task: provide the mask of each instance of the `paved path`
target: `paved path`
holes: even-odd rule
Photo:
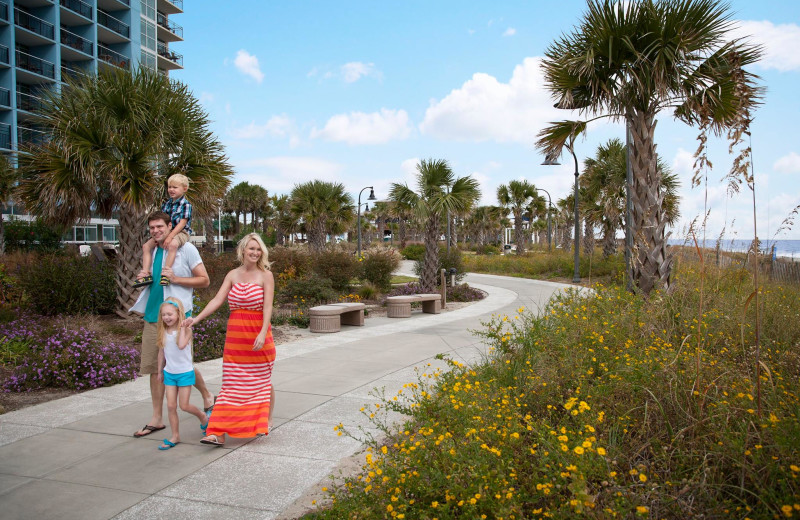
[[[363,405],[378,402],[370,393],[376,386],[392,396],[406,383],[416,380],[414,367],[445,366],[433,357],[441,352],[467,363],[478,360],[484,352],[482,344],[468,330],[480,327],[480,322],[495,313],[513,314],[521,304],[530,309],[540,309],[563,284],[486,275],[467,275],[466,282],[489,293],[486,299],[464,308],[437,315],[423,315],[416,310],[410,319],[368,318],[364,328],[346,327],[338,334],[316,335],[279,346],[273,377],[276,394],[272,431],[269,436],[242,440],[229,438],[224,449],[199,444],[202,436],[196,418],[180,411],[182,444],[164,453],[156,449],[169,428],[139,440],[130,436],[150,417],[149,390],[146,378],[45,403],[0,416],[0,515],[5,519],[200,519],[276,519],[311,487],[331,473],[338,462],[363,448],[357,440],[335,434],[333,427],[341,422],[351,429],[371,427],[359,410]],[[221,359],[197,364],[215,394],[221,382]],[[193,403],[202,405],[198,392],[192,392]]]

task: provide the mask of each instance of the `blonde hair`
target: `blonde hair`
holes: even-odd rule
[[[265,271],[270,270],[270,263],[268,260],[268,250],[261,236],[257,233],[253,232],[246,235],[238,242],[236,252],[238,261],[244,264],[244,252],[247,245],[250,240],[253,240],[257,242],[262,252],[262,254],[257,263],[258,268]]]
[[[159,310],[157,326],[157,344],[158,348],[164,348],[164,339],[166,331],[165,325],[162,319],[161,312],[162,308],[166,305],[173,305],[177,308],[178,314],[178,319],[177,326],[179,329],[185,319],[185,311],[181,301],[174,297],[169,297],[160,305]]]
[[[188,190],[189,186],[189,179],[186,175],[178,173],[180,174],[174,174],[168,178],[168,184],[174,181],[179,184],[183,186]]]

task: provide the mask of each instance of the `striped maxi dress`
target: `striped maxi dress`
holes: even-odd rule
[[[228,322],[223,357],[223,370],[222,385],[206,430],[207,435],[219,435],[226,434],[232,437],[250,437],[268,433],[268,421],[270,408],[271,374],[276,355],[271,326],[268,330],[263,348],[257,351],[252,350],[254,342],[263,325],[263,312],[264,290],[260,285],[245,283],[235,283],[227,296],[231,312]]]

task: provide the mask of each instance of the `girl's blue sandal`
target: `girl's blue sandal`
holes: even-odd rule
[[[163,441],[163,445],[158,447],[159,450],[164,451],[168,450],[176,446],[179,443],[174,443],[168,440],[169,439],[164,439]]]

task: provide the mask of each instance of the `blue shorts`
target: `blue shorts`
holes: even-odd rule
[[[195,374],[194,370],[192,370],[187,372],[179,374],[172,374],[164,370],[164,386],[173,386],[180,387],[193,386],[195,383]]]

